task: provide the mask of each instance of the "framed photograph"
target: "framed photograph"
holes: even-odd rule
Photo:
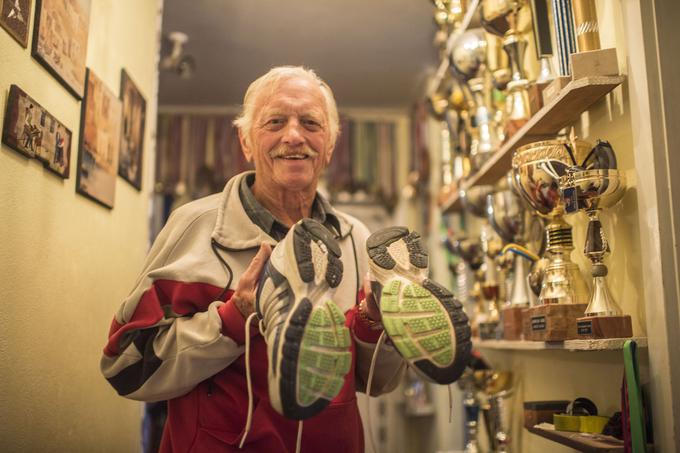
[[[124,179],[134,186],[137,190],[141,190],[142,168],[146,107],[146,100],[123,68],[121,72],[121,79],[120,96],[122,105],[121,134],[118,174]]]
[[[72,135],[71,131],[16,85],[11,84],[4,121],[2,137],[2,142],[13,149],[29,157],[35,158],[43,162],[46,167],[63,178],[69,178]]]
[[[18,42],[26,49],[28,42],[28,34],[31,11],[31,0],[0,0],[0,25]]]
[[[121,104],[118,98],[89,68],[86,73],[86,81],[84,97],[82,105],[76,188],[77,192],[109,208],[113,208],[115,195],[115,185],[117,176],[120,140]]]
[[[78,99],[82,99],[85,81],[86,59],[91,0],[37,0],[33,41],[32,48],[32,55]]]

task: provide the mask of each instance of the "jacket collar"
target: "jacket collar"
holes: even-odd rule
[[[236,175],[229,180],[220,196],[219,201],[216,224],[210,237],[227,249],[241,250],[259,247],[263,243],[274,245],[278,242],[251,221],[241,202],[239,194],[239,187],[243,178],[254,171],[249,171]],[[340,238],[346,237],[351,231],[352,225],[344,216],[336,211],[328,204],[325,208],[337,217],[340,228]]]

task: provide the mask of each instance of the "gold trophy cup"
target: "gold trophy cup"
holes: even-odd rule
[[[559,186],[560,177],[564,176],[568,169],[582,162],[592,148],[590,144],[581,140],[556,139],[528,144],[517,149],[513,156],[512,167],[516,184],[521,194],[538,214],[548,219],[549,223],[546,227],[547,252],[548,262],[544,272],[541,290],[536,306],[529,309],[530,323],[529,339],[548,341],[558,341],[576,337],[575,321],[572,328],[571,323],[557,322],[557,319],[568,317],[576,318],[582,316],[588,300],[588,289],[577,265],[571,261],[570,254],[573,249],[572,228],[564,219],[565,205]]]

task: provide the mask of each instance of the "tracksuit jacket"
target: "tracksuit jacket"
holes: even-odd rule
[[[241,203],[239,195],[240,180],[248,173],[242,173],[229,180],[222,192],[189,203],[175,210],[153,245],[133,290],[115,314],[101,361],[102,373],[119,394],[131,399],[150,402],[168,399],[168,416],[161,445],[162,452],[273,452],[294,451],[298,422],[286,419],[272,409],[268,398],[266,345],[257,328],[252,328],[250,359],[254,397],[253,423],[243,450],[237,449],[246,423],[247,401],[245,370],[245,320],[230,298],[239,279],[263,242],[275,245],[276,241],[251,221]],[[336,238],[342,250],[343,278],[333,299],[346,314],[346,323],[352,333],[352,367],[338,396],[319,414],[303,422],[302,452],[362,452],[364,447],[363,431],[356,400],[356,391],[365,391],[371,358],[380,332],[371,329],[358,316],[356,304],[363,295],[362,285],[367,266],[365,242],[369,232],[363,224],[349,215],[334,210],[341,226]],[[393,347],[385,344],[379,352],[371,392],[374,396],[396,388],[406,364]]]

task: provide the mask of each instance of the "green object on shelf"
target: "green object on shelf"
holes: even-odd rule
[[[633,453],[644,453],[646,450],[646,438],[643,407],[642,403],[641,388],[639,378],[639,371],[636,351],[637,347],[636,341],[629,340],[624,343],[624,367],[629,403],[629,410],[631,438],[632,449]]]

